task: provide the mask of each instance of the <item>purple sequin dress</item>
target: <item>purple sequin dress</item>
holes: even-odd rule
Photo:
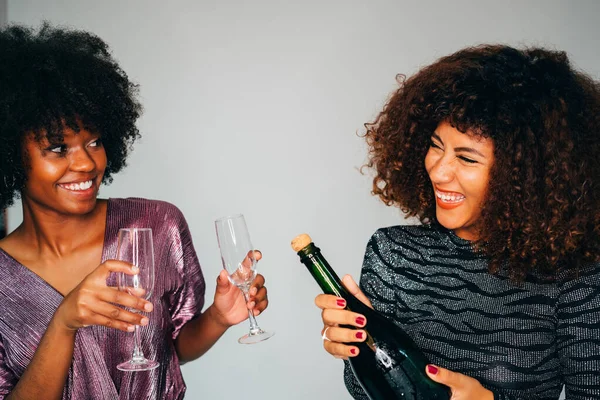
[[[184,323],[200,315],[204,302],[205,284],[187,224],[182,214],[175,206],[164,202],[132,198],[128,199],[112,199],[108,201],[107,220],[102,260],[115,258],[118,229],[124,227],[148,227],[153,229],[156,274],[155,289],[151,299],[155,310],[149,314],[150,326],[141,328],[142,349],[146,357],[160,362],[160,366],[153,371],[137,372],[124,372],[117,370],[116,365],[130,358],[133,347],[133,334],[98,326],[79,329],[76,335],[73,359],[63,393],[63,399],[183,399],[186,389],[173,343]],[[4,398],[17,383],[31,360],[47,325],[64,297],[38,276],[0,249],[0,399]],[[115,276],[108,278],[108,285],[116,286]]]

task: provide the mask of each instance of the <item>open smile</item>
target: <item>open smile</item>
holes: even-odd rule
[[[451,192],[445,192],[437,190],[435,190],[435,192],[436,198],[445,203],[449,203],[450,204],[454,203],[458,203],[464,200],[465,196],[459,193]]]
[[[466,197],[460,193],[454,192],[450,192],[442,191],[437,189],[435,190],[436,202],[438,206],[444,209],[452,209],[457,207],[464,203]]]
[[[93,180],[88,180],[86,181],[78,182],[63,184],[57,184],[62,188],[71,191],[85,191],[89,189],[93,186]]]

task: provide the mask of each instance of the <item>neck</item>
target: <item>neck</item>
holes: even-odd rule
[[[105,228],[106,200],[98,200],[94,208],[91,212],[82,215],[62,214],[50,209],[45,209],[23,198],[23,222],[16,230],[22,241],[42,254],[58,257],[71,253],[79,247],[84,246],[97,239],[98,235],[103,233]]]

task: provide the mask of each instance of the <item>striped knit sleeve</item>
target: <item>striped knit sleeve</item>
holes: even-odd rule
[[[348,391],[353,398],[357,400],[369,400],[369,398],[364,391],[358,382],[351,369],[350,365],[348,361],[344,361],[344,382]]]
[[[600,398],[600,334],[600,263],[583,271],[577,279],[564,282],[559,285],[560,291],[557,313],[558,322],[557,329],[557,347],[564,379],[566,399],[571,400],[579,400],[595,398]]]
[[[521,396],[522,395],[512,395],[499,392],[495,391],[492,391],[494,397],[492,398],[495,400],[536,400],[541,399],[537,396],[533,396],[529,394]]]

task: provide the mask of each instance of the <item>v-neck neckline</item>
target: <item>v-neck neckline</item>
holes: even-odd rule
[[[16,265],[18,269],[24,270],[27,275],[42,283],[49,288],[53,292],[57,294],[63,300],[65,296],[61,292],[35,272],[17,260],[10,254],[4,250],[5,249],[0,248],[0,253],[3,254]],[[105,229],[104,231],[102,247],[100,263],[104,262],[107,256],[107,249],[109,226],[109,214],[111,207],[112,202],[110,198],[107,199],[105,222]]]

